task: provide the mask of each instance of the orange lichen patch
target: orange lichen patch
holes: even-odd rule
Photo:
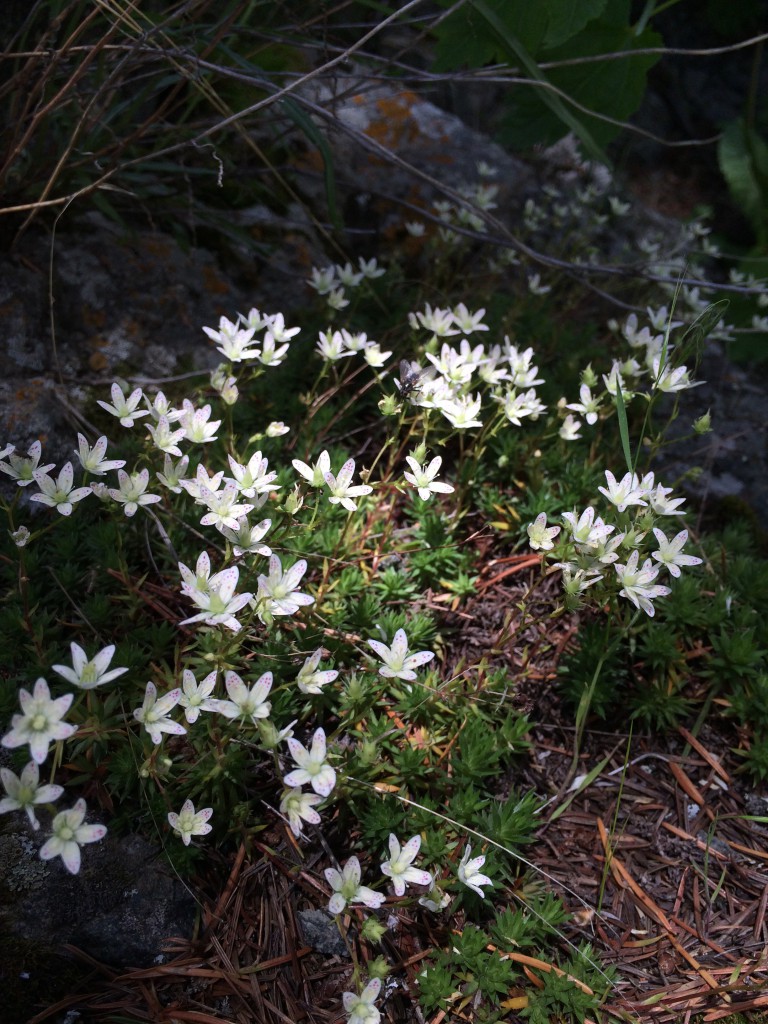
[[[203,268],[203,275],[204,285],[207,292],[220,295],[228,294],[230,290],[230,286],[226,280],[218,274],[216,270],[211,266],[206,264]]]
[[[95,372],[101,372],[107,369],[108,365],[108,360],[102,351],[96,351],[89,356],[88,363],[90,369]]]
[[[383,97],[375,101],[380,116],[371,120],[365,131],[368,136],[383,144],[393,146],[412,141],[418,137],[419,129],[412,112],[412,107],[417,98],[412,92],[406,91],[391,97]]]

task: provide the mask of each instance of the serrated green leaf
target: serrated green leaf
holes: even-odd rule
[[[498,33],[494,31],[487,17],[472,1],[468,0],[465,4],[455,11],[436,28],[437,48],[433,70],[442,72],[464,67],[481,67],[489,63],[507,59],[508,55]],[[531,3],[527,0],[487,0],[488,11],[499,20],[507,33],[514,36],[529,53],[536,53],[542,44],[548,25],[548,13],[544,4]],[[449,6],[448,0],[440,0],[445,6]]]

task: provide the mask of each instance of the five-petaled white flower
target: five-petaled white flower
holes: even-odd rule
[[[289,738],[287,742],[293,759],[299,767],[284,777],[283,782],[287,787],[294,787],[309,783],[314,791],[323,797],[328,797],[336,783],[336,772],[326,761],[326,739],[324,729],[318,728],[314,734],[311,748],[309,752],[297,739]]]
[[[230,567],[215,574],[205,581],[204,587],[190,587],[185,583],[182,588],[183,592],[202,610],[197,614],[184,620],[180,624],[185,625],[195,622],[202,622],[209,626],[223,625],[234,632],[240,631],[241,625],[235,614],[248,604],[253,595],[249,591],[236,596],[235,591],[239,578],[239,571],[237,567]]]
[[[251,347],[254,343],[252,339],[259,328],[255,326],[244,328],[223,316],[219,320],[219,331],[204,325],[202,329],[212,341],[217,342],[217,350],[223,354],[231,363],[257,358],[259,354],[259,348]]]
[[[326,472],[325,481],[331,493],[328,501],[332,504],[340,504],[349,511],[357,510],[357,505],[351,498],[367,495],[372,492],[372,487],[363,484],[350,486],[355,469],[355,463],[353,459],[349,459],[343,465],[336,476],[330,472]]]
[[[527,526],[530,547],[536,550],[551,550],[554,546],[554,539],[560,532],[560,526],[551,527],[547,527],[547,516],[545,512],[541,512],[537,517],[534,522]]]
[[[313,807],[322,802],[323,797],[314,793],[304,793],[299,787],[285,788],[279,807],[280,813],[288,818],[289,825],[294,835],[298,837],[303,829],[303,820],[312,824],[321,823],[321,817]]]
[[[115,645],[110,645],[104,648],[89,660],[84,649],[73,641],[70,646],[72,661],[72,667],[61,665],[52,665],[53,670],[72,684],[83,689],[92,689],[115,679],[127,672],[129,668],[121,667],[107,671],[115,651]]]
[[[127,517],[132,517],[140,506],[144,506],[161,501],[161,496],[145,492],[149,484],[149,470],[145,468],[140,471],[129,474],[122,470],[118,470],[119,488],[109,488],[108,493],[116,501],[124,505],[124,512]]]
[[[184,726],[171,720],[168,716],[171,710],[180,702],[181,690],[177,688],[170,691],[158,699],[156,685],[150,681],[147,685],[142,707],[133,710],[134,718],[143,725],[155,745],[159,745],[162,740],[162,733],[177,735],[185,734],[187,730]]]
[[[189,456],[185,455],[176,463],[166,454],[164,462],[164,468],[163,473],[157,472],[156,475],[159,481],[173,492],[178,494],[182,492],[182,483],[184,480],[184,476],[189,464]]]
[[[694,556],[682,554],[682,550],[688,538],[687,529],[680,532],[670,541],[661,529],[654,528],[653,532],[659,544],[659,550],[652,552],[652,557],[667,568],[671,575],[677,578],[680,574],[680,566],[689,566],[701,564],[703,559]]]
[[[325,476],[330,470],[330,456],[327,450],[323,450],[320,454],[315,464],[311,467],[302,461],[297,459],[292,460],[293,467],[302,476],[315,488],[319,488],[325,486]]]
[[[478,871],[483,867],[486,859],[484,855],[471,859],[471,846],[467,845],[457,870],[458,879],[474,891],[482,898],[486,897],[481,886],[486,885],[493,885],[492,879]]]
[[[326,878],[333,891],[328,906],[329,911],[334,914],[341,914],[348,904],[361,903],[372,909],[378,909],[386,899],[385,895],[360,884],[361,870],[358,858],[354,856],[349,858],[341,872],[334,868],[327,868],[324,872]]]
[[[83,499],[91,493],[91,487],[73,488],[73,467],[71,462],[66,462],[55,480],[39,468],[33,472],[33,478],[42,491],[31,496],[31,500],[56,508],[59,513],[65,516],[69,516],[73,509],[73,504]]]
[[[107,436],[100,436],[91,449],[86,437],[78,432],[78,449],[75,453],[78,457],[83,470],[97,476],[103,476],[108,470],[124,468],[125,460],[104,460],[108,443]]]
[[[598,487],[599,491],[622,512],[630,505],[647,506],[645,499],[646,489],[642,486],[637,474],[627,472],[618,483],[611,471],[605,471],[607,487]]]
[[[268,465],[268,459],[262,456],[261,451],[257,451],[248,461],[245,465],[241,465],[230,455],[228,459],[237,488],[245,496],[251,498],[258,494],[265,494],[271,491],[279,489],[279,485],[272,482],[277,478],[277,471],[267,473]]]
[[[154,426],[148,423],[146,427],[156,448],[168,455],[179,457],[183,454],[177,443],[185,438],[186,433],[184,427],[172,430],[167,416],[162,415]]]
[[[144,396],[140,387],[134,389],[128,397],[118,383],[113,383],[111,389],[112,405],[99,399],[96,403],[111,414],[117,417],[122,425],[126,427],[132,427],[136,419],[149,415],[149,411],[136,409]]]
[[[38,470],[45,473],[53,469],[55,464],[50,464],[39,466],[40,459],[42,454],[42,443],[38,440],[31,444],[25,456],[20,456],[15,453],[15,446],[11,445],[6,446],[0,458],[0,470],[16,481],[19,487],[27,486],[34,481],[34,472]],[[7,455],[9,462],[3,461]]]
[[[233,553],[236,559],[246,554],[259,554],[267,557],[272,554],[272,549],[267,545],[260,542],[271,527],[271,520],[267,518],[254,526],[250,526],[247,517],[243,516],[237,520],[237,529],[235,530],[223,525],[217,527],[220,531],[233,545]]]
[[[182,405],[182,411],[179,421],[185,432],[187,440],[194,443],[208,443],[217,439],[216,432],[222,421],[210,421],[211,405],[207,405],[197,409],[189,399],[184,399]]]
[[[73,694],[67,694],[52,700],[47,682],[42,678],[37,679],[32,694],[23,688],[19,689],[19,699],[22,711],[22,715],[13,715],[11,723],[11,731],[1,738],[0,743],[9,749],[29,744],[32,759],[40,765],[46,760],[51,742],[70,738],[77,730],[77,726],[61,721],[73,701]]]
[[[213,828],[208,822],[214,812],[212,807],[204,808],[196,812],[192,801],[188,799],[183,803],[180,813],[168,812],[167,820],[176,833],[180,836],[184,844],[188,846],[193,836],[208,834]]]
[[[307,568],[307,562],[302,559],[283,572],[279,556],[273,554],[270,558],[268,576],[259,575],[256,599],[257,608],[271,615],[294,615],[300,607],[314,603],[314,598],[297,590]]]
[[[273,683],[273,676],[271,672],[263,673],[250,689],[236,672],[228,670],[225,674],[225,686],[230,699],[218,702],[217,710],[230,719],[240,718],[253,724],[257,724],[257,720],[267,718],[271,710],[271,704],[267,699]]]
[[[434,652],[424,651],[409,654],[407,635],[403,629],[398,629],[393,639],[391,647],[378,640],[368,639],[368,644],[385,664],[379,668],[379,675],[388,678],[398,678],[405,681],[411,681],[417,679],[417,674],[413,670],[429,662],[435,657]]]
[[[8,795],[0,800],[0,813],[24,809],[34,830],[40,828],[33,806],[56,801],[64,791],[63,787],[51,784],[39,786],[39,767],[35,761],[30,761],[22,770],[19,778],[8,768],[0,768],[0,777]]]
[[[381,980],[377,978],[369,980],[362,992],[358,994],[349,992],[342,993],[342,999],[345,1010],[348,1016],[347,1024],[377,1024],[380,1020],[380,1013],[374,1003],[380,992],[381,986]]]
[[[626,564],[615,563],[614,568],[622,585],[619,594],[632,602],[638,609],[642,609],[650,616],[654,615],[653,599],[667,595],[671,592],[669,587],[652,584],[660,570],[660,566],[655,566],[650,559],[646,559],[642,566],[638,568],[639,551],[635,548],[628,559]]]
[[[237,503],[239,492],[236,482],[231,479],[223,488],[213,491],[204,486],[200,486],[200,495],[198,502],[210,510],[200,519],[201,525],[214,525],[218,528],[226,527],[235,531],[238,527],[238,520],[253,510],[254,505],[246,503]]]
[[[395,834],[389,834],[389,847],[390,859],[381,863],[382,873],[392,879],[394,889],[397,896],[403,896],[408,883],[423,885],[431,885],[433,880],[429,872],[412,867],[412,863],[420,848],[421,842],[421,836],[417,835],[408,840],[402,847]]]
[[[406,456],[406,461],[413,472],[404,472],[404,477],[412,486],[416,487],[420,498],[427,501],[433,493],[450,493],[454,491],[454,486],[435,480],[442,463],[442,457],[438,456],[432,459],[428,466],[421,466],[413,456]]]
[[[322,687],[336,679],[340,673],[336,670],[330,670],[318,671],[318,666],[323,653],[322,648],[318,648],[315,652],[306,659],[297,676],[298,689],[303,693],[310,694],[318,694],[322,692]]]
[[[589,425],[593,425],[597,421],[600,409],[599,399],[593,397],[590,388],[585,382],[580,385],[580,402],[566,404],[566,408],[585,415],[586,420]]]
[[[217,679],[217,670],[213,670],[198,683],[193,672],[189,669],[184,669],[182,675],[182,686],[178,703],[184,710],[186,721],[191,724],[197,720],[201,711],[210,712],[219,712],[221,708],[221,701],[211,697]]]
[[[81,861],[80,846],[101,840],[107,832],[106,826],[99,824],[87,825],[83,824],[86,812],[86,802],[80,798],[71,809],[60,812],[54,818],[52,824],[53,835],[41,848],[39,852],[41,859],[48,860],[60,855],[65,866],[70,873],[77,874],[79,870]]]

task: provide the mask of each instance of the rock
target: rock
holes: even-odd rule
[[[329,956],[340,956],[348,959],[350,954],[334,919],[321,909],[300,910],[297,915],[300,922],[304,941],[316,951]]]

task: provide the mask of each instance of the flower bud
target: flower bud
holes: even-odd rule
[[[709,409],[705,414],[695,420],[693,424],[693,429],[696,434],[702,435],[711,431],[711,413]]]
[[[300,492],[299,484],[297,484],[292,492],[289,493],[284,502],[284,509],[290,516],[295,516],[302,507],[304,502],[304,500]]]
[[[30,532],[27,527],[22,525],[16,531],[9,531],[11,537],[15,545],[20,548],[25,547],[30,538]]]
[[[395,394],[385,396],[378,402],[378,407],[383,416],[393,416],[398,414],[402,408]]]

